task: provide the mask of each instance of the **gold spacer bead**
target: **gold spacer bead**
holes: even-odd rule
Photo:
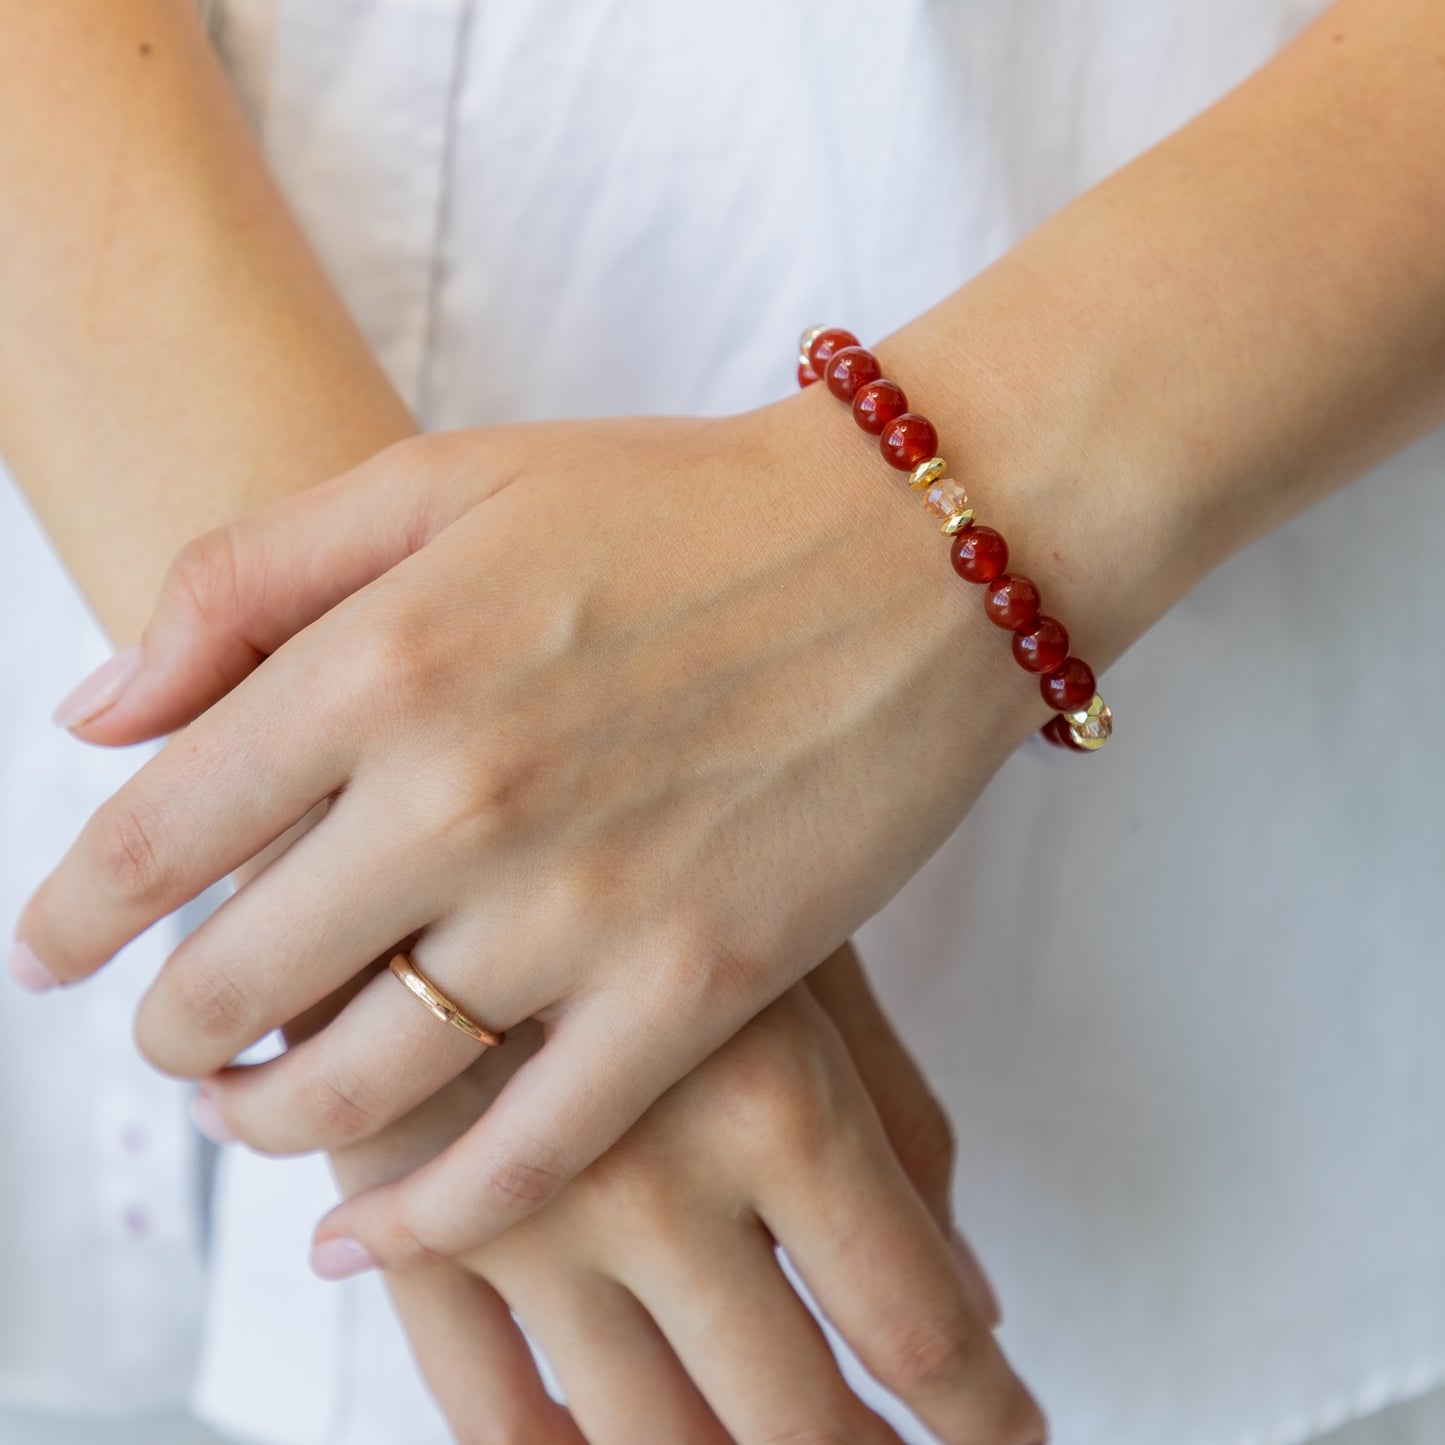
[[[941,457],[937,456],[915,467],[910,477],[910,486],[915,490],[924,490],[944,476],[947,470],[947,462]]]
[[[1112,734],[1112,712],[1100,695],[1095,694],[1086,709],[1064,714],[1071,739],[1080,747],[1090,751],[1098,750],[1108,742]]]
[[[820,325],[809,328],[801,334],[799,342],[799,365],[811,365],[809,353],[812,344],[816,339],[828,327]]]
[[[974,509],[967,509],[952,515],[942,523],[940,529],[943,535],[951,537],[972,526],[975,516]]]
[[[1100,717],[1108,708],[1101,695],[1096,693],[1084,709],[1064,714],[1066,718],[1071,724],[1082,726],[1091,720]]]

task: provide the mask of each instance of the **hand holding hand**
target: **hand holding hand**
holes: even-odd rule
[[[829,1317],[877,1377],[901,1396],[949,1445],[1037,1445],[1044,1421],[989,1333],[998,1313],[991,1292],[961,1239],[949,1246],[947,1192],[953,1152],[947,1122],[871,996],[850,949],[844,948],[662,1098],[622,1140],[530,1219],[455,1262],[392,1277],[423,1367],[461,1439],[476,1438],[483,1417],[499,1437],[571,1445],[577,1428],[593,1445],[629,1445],[644,1440],[750,1445],[803,1438],[897,1445],[897,1437],[853,1395],[773,1253],[781,1245]],[[541,1038],[530,1024],[407,1118],[335,1159],[347,1187],[362,1188],[404,1174],[464,1131]],[[561,1418],[543,1392],[507,1307],[517,1313],[558,1370],[573,1418]],[[450,1329],[457,1313],[467,1336],[490,1351],[472,1370],[458,1368]]]
[[[137,1034],[149,1058],[171,1073],[203,1077],[398,946],[471,1015],[497,1031],[538,1018],[547,1041],[464,1137],[412,1176],[346,1206],[346,1229],[390,1265],[458,1254],[527,1215],[618,1138],[650,1103],[878,909],[945,834],[1000,760],[1044,713],[1034,688],[1000,655],[908,495],[807,394],[754,415],[722,421],[643,421],[515,428],[407,441],[333,482],[203,541],[180,558],[127,689],[75,729],[96,742],[119,743],[196,720],[99,812],[24,913],[19,935],[60,978],[81,978],[135,934],[227,873],[329,797],[329,815],[229,900],[175,952],[143,1005]],[[404,1114],[475,1061],[479,1045],[438,1023],[386,975],[368,981],[329,1027],[273,1063],[214,1080],[215,1099],[238,1136],[274,1152],[346,1145]]]

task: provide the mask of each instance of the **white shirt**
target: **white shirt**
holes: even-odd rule
[[[961,829],[861,938],[876,977],[955,1117],[961,1139],[959,1211],[1007,1302],[1006,1343],[1072,1445],[1289,1445],[1441,1381],[1445,1362],[1445,1174],[1436,1143],[1445,1096],[1441,730],[1445,669],[1419,667],[1421,641],[1445,614],[1445,498],[1439,435],[1228,564],[1110,672],[1120,737],[1098,757],[1052,767],[1024,754],[1007,764]],[[416,0],[226,0],[220,36],[283,184],[380,356],[429,426],[639,411],[720,412],[762,403],[790,387],[793,337],[823,319],[876,338],[955,287],[1041,220],[1215,99],[1262,62],[1322,5],[1266,0],[903,0],[827,4]],[[297,1445],[437,1445],[447,1437],[416,1383],[376,1282],[322,1287],[304,1274],[305,1239],[331,1192],[317,1160],[282,1166],[226,1151],[199,1400],[207,1415],[248,1439]],[[4,664],[26,729],[2,764],[9,790],[43,757],[73,767],[74,745],[42,736],[31,670],[48,664],[46,704],[90,662],[75,607],[39,613],[56,636]],[[57,1165],[75,1190],[104,1193],[121,1162],[75,1148]],[[138,1318],[165,1344],[169,1310],[184,1316],[187,1277],[181,1267]],[[46,821],[44,856],[26,819],[21,872],[36,873],[74,829],[73,816]],[[77,781],[73,813],[110,786],[99,773]],[[93,1244],[97,1262],[126,1254],[120,1238]],[[89,1006],[78,990],[52,1016]],[[12,545],[41,569],[32,538]],[[60,1289],[47,1308],[78,1308]]]

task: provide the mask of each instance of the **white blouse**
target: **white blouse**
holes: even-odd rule
[[[1445,1099],[1442,845],[1445,667],[1420,664],[1445,613],[1445,437],[1435,436],[1233,561],[1195,592],[1110,673],[1121,737],[1094,760],[1054,768],[1025,753],[1008,763],[959,831],[861,939],[876,978],[954,1115],[960,1133],[959,1212],[1007,1302],[1006,1343],[1072,1445],[1294,1445],[1445,1378],[1445,1168],[1437,1144]],[[572,3],[559,0],[224,0],[212,6],[220,43],[291,200],[392,375],[431,427],[553,416],[738,410],[788,390],[793,337],[819,319],[877,338],[949,291],[1074,196],[1206,106],[1278,49],[1323,3],[1276,0],[846,0]],[[280,1164],[225,1150],[204,1296],[198,1279],[198,1177],[175,1089],[149,1076],[129,1052],[128,1009],[177,932],[166,924],[99,983],[44,1000],[1,997],[0,1178],[25,1181],[0,1192],[0,1398],[116,1407],[176,1398],[204,1310],[199,1408],[238,1438],[288,1445],[440,1445],[445,1439],[374,1279],[324,1287],[305,1273],[305,1240],[332,1193],[319,1160]],[[45,727],[46,708],[101,655],[99,642],[13,497],[0,520],[0,600],[14,619],[0,653],[6,692],[0,897],[12,908],[130,763],[81,748]],[[892,157],[885,181],[859,155]]]

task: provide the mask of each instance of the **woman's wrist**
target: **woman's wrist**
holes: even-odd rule
[[[1338,6],[1236,93],[1066,208],[936,308],[870,349],[940,431],[940,449],[969,490],[980,521],[998,525],[1087,656],[1105,666],[1216,565],[1439,421],[1445,406],[1445,255],[1437,245],[1445,210],[1445,106],[1432,56],[1445,32],[1438,8],[1357,0]],[[851,429],[821,395],[816,410],[851,445]],[[893,480],[871,455],[863,456],[878,487]]]

